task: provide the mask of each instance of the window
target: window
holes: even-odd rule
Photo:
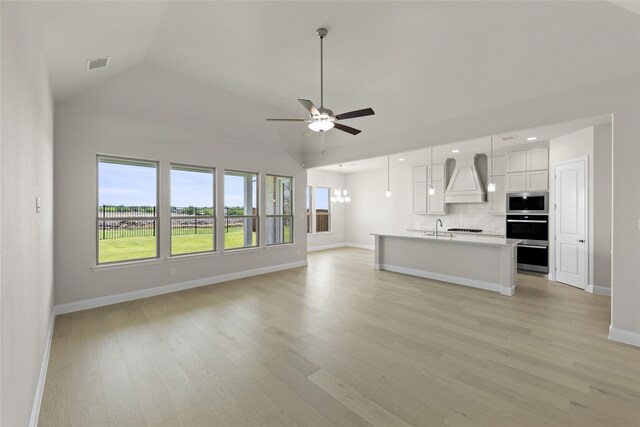
[[[307,233],[311,233],[312,231],[312,224],[311,205],[311,201],[312,189],[309,185],[306,188],[306,217],[307,229]]]
[[[293,178],[280,176],[268,175],[266,177],[266,245],[272,245],[293,243]]]
[[[316,204],[315,208],[316,222],[316,232],[326,232],[330,231],[330,188],[320,187],[316,187]]]
[[[157,203],[158,197],[157,186],[158,178],[157,174],[158,164],[150,161],[98,156],[97,162],[98,174],[97,238],[97,264],[153,258],[158,257],[158,216]]]
[[[225,171],[224,184],[225,221],[224,228],[224,249],[234,249],[252,247],[258,246],[258,174],[249,172],[233,171]]]
[[[215,251],[215,246],[214,169],[179,165],[171,165],[171,255],[177,255]]]

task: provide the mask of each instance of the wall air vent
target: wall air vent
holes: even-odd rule
[[[505,136],[501,138],[502,140],[506,142],[507,141],[514,141],[518,138],[516,137],[518,136],[512,135],[508,136]]]
[[[103,58],[99,58],[91,59],[87,60],[87,70],[91,70],[101,68],[107,67],[110,59],[110,57],[101,57]]]

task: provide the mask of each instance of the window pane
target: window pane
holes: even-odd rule
[[[258,246],[258,175],[255,173],[232,171],[226,171],[224,182],[225,224],[224,223],[225,234],[224,245],[225,249],[231,249]]]
[[[266,195],[267,199],[266,210],[266,244],[271,245],[287,243],[291,243],[293,239],[292,226],[293,222],[292,211],[292,178],[272,175],[267,175],[266,180]]]
[[[293,216],[275,216],[275,217],[266,217],[266,239],[267,245],[271,245],[289,243],[293,242],[292,224]]]
[[[114,262],[157,257],[157,164],[152,162],[100,157],[98,161],[98,208],[97,212],[98,242],[98,263]]]
[[[330,188],[318,187],[316,189],[316,205],[315,209],[316,219],[316,232],[326,232],[330,231]]]
[[[177,165],[172,165],[171,170],[171,254],[175,255],[211,251],[215,250],[215,218],[205,218],[215,216],[214,201],[214,169],[192,167]]]

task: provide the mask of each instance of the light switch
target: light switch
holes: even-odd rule
[[[41,200],[40,197],[36,197],[36,213],[40,213],[41,206],[40,204]]]

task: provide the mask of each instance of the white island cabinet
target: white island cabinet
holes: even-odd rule
[[[516,247],[520,240],[493,237],[465,236],[429,236],[419,232],[408,232],[404,233],[371,233],[375,238],[375,269],[385,270],[498,292],[509,296],[515,294],[517,271],[517,252]]]

